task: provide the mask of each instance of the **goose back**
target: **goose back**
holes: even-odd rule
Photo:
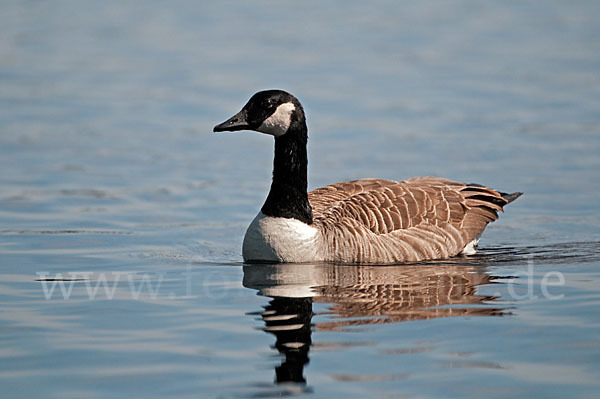
[[[462,252],[468,244],[476,240],[488,224],[498,218],[498,211],[503,211],[503,206],[510,202],[513,198],[492,189],[475,184],[467,184],[434,177],[418,177],[400,182],[380,179],[363,179],[333,184],[311,191],[308,196],[314,215],[313,225],[322,233],[322,252],[326,261],[350,263],[380,263],[415,262],[427,259],[438,259],[454,256]]]

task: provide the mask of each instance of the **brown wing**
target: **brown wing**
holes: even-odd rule
[[[461,252],[465,245],[479,236],[488,223],[497,219],[497,214],[508,201],[497,191],[478,185],[461,183],[433,177],[419,177],[400,182],[378,179],[365,179],[339,183],[317,189],[309,193],[309,200],[312,205],[315,223],[328,232],[330,253],[344,252],[343,259],[332,259],[347,261],[353,250],[360,253],[354,261],[364,261],[374,257],[386,261],[410,261],[451,256]]]

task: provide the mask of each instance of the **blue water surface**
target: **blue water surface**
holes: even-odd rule
[[[493,397],[595,398],[600,388],[600,31],[598,1],[419,1],[330,2],[140,1],[7,1],[2,2],[0,44],[0,390],[2,398],[261,398],[285,396],[320,398],[470,398]],[[483,235],[478,256],[414,265],[375,266],[311,265],[243,265],[240,240],[269,191],[273,139],[252,132],[213,135],[211,128],[236,112],[256,90],[282,88],[295,94],[304,105],[309,125],[309,187],[357,178],[376,177],[399,180],[424,174],[483,184],[508,192],[525,191]]]

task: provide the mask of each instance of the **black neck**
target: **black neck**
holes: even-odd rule
[[[275,138],[275,153],[272,185],[268,196],[261,210],[264,215],[276,217],[294,218],[308,224],[313,223],[312,209],[308,200],[307,187],[307,166],[308,162],[307,153],[307,127],[304,119],[300,113],[299,117],[294,118],[286,134]]]

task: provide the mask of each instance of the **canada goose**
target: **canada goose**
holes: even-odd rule
[[[295,96],[280,90],[268,90],[255,93],[239,113],[213,128],[214,132],[251,130],[275,136],[273,179],[269,194],[261,210],[246,231],[243,243],[243,257],[246,262],[257,261],[284,262],[399,263],[448,258],[462,253],[473,254],[480,236],[487,224],[499,218],[497,212],[523,193],[506,194],[477,184],[467,184],[434,177],[418,177],[399,182],[372,178],[337,183],[307,192],[307,127],[303,107]]]

